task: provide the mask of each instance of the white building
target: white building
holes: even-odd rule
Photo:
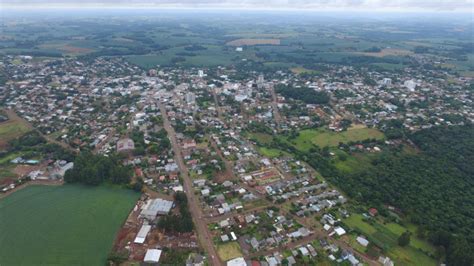
[[[162,251],[158,249],[148,249],[145,256],[144,261],[146,263],[158,263],[161,256]]]
[[[151,225],[145,224],[143,224],[138,233],[134,241],[134,243],[136,243],[140,244],[144,243],[146,238],[148,234],[151,229]]]
[[[227,261],[227,266],[247,266],[247,263],[246,263],[244,258],[243,257],[240,257]]]

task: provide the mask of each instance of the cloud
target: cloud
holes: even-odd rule
[[[93,6],[135,6],[174,7],[191,8],[195,7],[206,8],[232,8],[255,9],[293,9],[316,10],[333,9],[388,10],[416,10],[447,11],[457,10],[473,12],[474,4],[473,0],[0,0],[4,6],[49,6],[53,5],[64,6],[82,6],[86,5]]]

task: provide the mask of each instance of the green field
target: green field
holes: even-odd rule
[[[30,186],[14,193],[0,201],[0,265],[105,265],[107,256],[112,246],[115,236],[140,194],[132,191],[114,187],[88,187],[76,185],[65,185],[63,186]]]
[[[29,131],[29,127],[20,121],[15,121],[11,120],[6,122],[0,123],[0,140],[3,141],[8,141],[20,136]]]
[[[342,132],[335,132],[325,129],[311,129],[303,130],[299,132],[299,136],[293,142],[298,149],[305,151],[309,150],[313,144],[322,147],[328,146],[330,147],[334,147],[338,146],[340,142],[345,143],[352,141],[360,141],[368,139],[383,139],[384,137],[383,133],[378,130],[374,128],[356,127],[352,127]]]
[[[281,151],[277,149],[267,148],[263,147],[259,147],[258,149],[259,153],[266,157],[273,158],[274,158],[281,156],[283,154],[282,151]]]
[[[436,265],[436,262],[431,258],[424,253],[434,254],[435,251],[432,245],[425,241],[420,239],[415,236],[415,228],[407,228],[395,223],[382,224],[374,220],[370,223],[365,221],[363,216],[359,214],[354,214],[343,221],[347,226],[360,232],[367,237],[369,241],[383,246],[390,257],[394,259],[397,265]],[[399,247],[397,240],[400,235],[407,230],[411,231],[412,235],[410,245],[406,247]]]

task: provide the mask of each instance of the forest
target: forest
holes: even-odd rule
[[[294,88],[283,84],[278,84],[276,87],[276,92],[282,95],[287,98],[290,98],[296,100],[300,100],[308,104],[327,104],[330,99],[329,95],[325,92],[321,91],[316,91],[313,89],[305,87],[298,88]]]

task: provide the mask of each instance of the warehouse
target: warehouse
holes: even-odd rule
[[[168,214],[173,206],[173,201],[171,201],[160,199],[151,199],[147,201],[147,202],[143,207],[139,217],[144,218],[149,220],[153,220],[155,219],[157,215],[164,215]]]
[[[140,244],[144,243],[145,240],[150,230],[151,230],[151,226],[147,224],[143,224],[138,233],[134,241],[134,243],[138,243]]]

